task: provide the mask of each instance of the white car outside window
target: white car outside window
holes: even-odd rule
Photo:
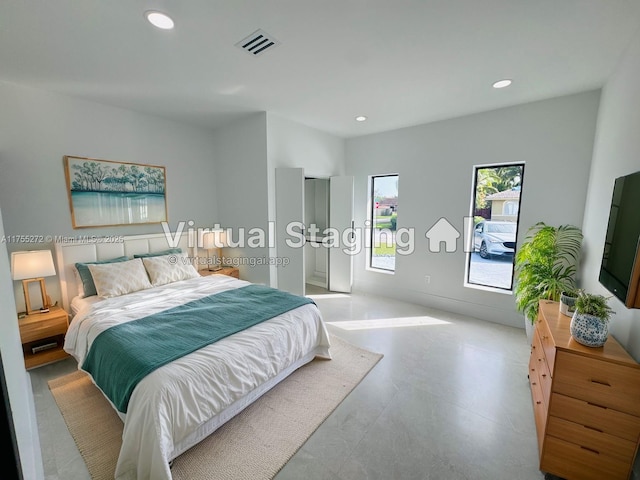
[[[504,256],[513,255],[515,250],[516,234],[517,224],[514,222],[492,221],[487,220],[485,221],[480,221],[476,226],[474,230],[474,250],[479,253],[481,257],[486,259],[495,256]]]

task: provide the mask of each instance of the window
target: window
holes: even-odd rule
[[[394,174],[370,177],[371,206],[370,219],[371,224],[370,235],[370,251],[369,264],[370,268],[394,272],[396,255],[396,232],[398,205],[398,184],[399,176]]]
[[[471,209],[473,220],[473,229],[470,235],[467,257],[466,280],[465,285],[494,288],[508,292],[512,290],[514,260],[518,226],[520,201],[522,190],[524,170],[524,164],[502,164],[491,166],[475,166],[474,171]]]
[[[512,201],[508,201],[504,203],[503,210],[503,214],[506,215],[517,215],[518,213],[519,207],[519,203],[517,202]]]

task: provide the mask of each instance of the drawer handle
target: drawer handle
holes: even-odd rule
[[[595,379],[591,379],[590,382],[609,387],[611,387],[611,386],[608,382],[602,381]]]
[[[532,383],[530,384],[534,386],[538,384],[536,382],[532,382]]]
[[[603,430],[590,426],[586,425],[584,425],[584,428],[599,432],[599,433],[603,433]]]
[[[581,446],[580,447],[580,448],[585,450],[596,454],[598,455],[601,453],[598,451],[587,447]]]
[[[592,406],[604,409],[608,409],[607,408],[606,406],[599,405],[591,402],[587,402],[587,404]]]
[[[537,403],[538,405],[542,403],[541,401],[536,401],[536,405]]]
[[[543,374],[541,375],[543,378],[547,376],[546,374]]]

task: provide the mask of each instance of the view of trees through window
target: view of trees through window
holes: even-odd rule
[[[398,175],[371,176],[371,245],[370,267],[395,272],[396,244],[395,236],[396,232],[398,206]]]
[[[524,171],[524,164],[502,165],[475,167],[472,213],[474,220],[474,228],[472,233],[473,251],[468,254],[467,283],[508,290],[512,290],[514,258]]]

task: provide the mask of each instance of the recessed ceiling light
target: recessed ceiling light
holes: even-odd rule
[[[156,27],[162,29],[168,30],[174,28],[174,21],[170,17],[163,13],[156,11],[145,11],[145,16],[150,23]]]
[[[512,84],[512,80],[508,79],[504,79],[502,80],[494,82],[492,87],[498,89],[507,87],[511,85]]]
[[[367,118],[368,117],[360,115],[362,116],[357,116],[356,115],[355,120],[359,122],[363,122],[367,120]]]

